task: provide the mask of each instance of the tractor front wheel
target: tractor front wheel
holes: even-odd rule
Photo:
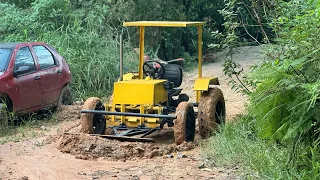
[[[185,102],[181,102],[176,109],[176,114],[177,118],[178,119],[174,120],[174,133],[175,143],[178,145],[182,143],[184,141],[189,142],[194,140],[195,134],[195,114],[193,109],[193,105],[189,103]]]
[[[220,89],[216,88],[210,88],[209,90],[202,93],[200,99],[200,101],[198,107],[198,120],[199,130],[201,137],[206,138],[207,138],[211,135],[213,131],[217,130],[218,126],[218,124],[224,124],[225,122],[225,116],[226,114],[224,97],[222,92]]]
[[[106,120],[102,114],[98,114],[82,113],[81,116],[81,131],[82,133],[93,134],[104,134],[106,129]],[[89,97],[85,102],[82,108],[82,110],[105,110],[105,108],[101,102],[99,98],[95,97]]]

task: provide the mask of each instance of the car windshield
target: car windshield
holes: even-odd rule
[[[7,68],[9,57],[11,53],[12,50],[8,48],[0,48],[0,72],[4,72]]]

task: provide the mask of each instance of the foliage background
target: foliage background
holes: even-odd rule
[[[262,41],[268,44],[265,54],[265,61],[259,66],[252,67],[252,72],[243,77],[243,81],[239,85],[234,79],[242,76],[242,70],[232,57],[232,49],[238,46],[240,41],[239,30],[248,30],[239,19],[239,15],[244,14],[238,1],[230,1],[221,12],[224,16],[225,20],[226,33],[219,35],[226,38],[222,47],[230,52],[226,58],[225,73],[230,77],[233,87],[249,95],[250,101],[248,108],[248,114],[239,122],[222,128],[223,134],[217,134],[216,139],[210,141],[211,145],[205,148],[210,159],[218,163],[236,165],[235,162],[230,161],[229,157],[239,157],[244,159],[241,163],[243,168],[255,169],[258,175],[250,174],[251,178],[272,179],[319,179],[319,117],[320,94],[319,59],[318,26],[320,1],[309,0],[305,1],[292,0],[290,1],[256,1],[250,1],[254,4],[259,3],[263,5],[259,8],[252,6],[246,15],[258,12],[258,16],[255,16],[259,26],[264,28],[261,32],[263,37]],[[256,44],[261,44],[260,40],[247,32],[248,36],[255,40]],[[264,20],[267,26],[260,26],[259,17]],[[241,131],[232,130],[240,127]],[[279,159],[279,155],[285,158]],[[246,7],[251,3],[247,2]]]
[[[218,49],[213,47],[212,44],[220,44],[223,38],[211,35],[214,32],[222,33],[226,32],[225,24],[225,20],[219,11],[225,7],[226,2],[222,0],[213,1],[205,0],[192,1],[188,0],[154,0],[150,1],[138,0],[90,0],[86,1],[82,0],[1,0],[0,5],[1,16],[0,17],[0,42],[15,41],[43,41],[52,45],[63,55],[70,65],[73,75],[73,82],[72,87],[75,93],[75,98],[85,98],[92,95],[103,96],[109,96],[112,86],[112,82],[118,77],[118,44],[119,34],[123,33],[126,41],[125,58],[128,69],[133,69],[138,55],[132,49],[138,46],[138,32],[136,28],[126,28],[121,25],[125,21],[148,20],[201,21],[205,21],[206,25],[204,29],[204,51],[209,52]],[[197,32],[195,28],[172,28],[167,29],[159,28],[149,28],[146,33],[146,51],[151,57],[167,60],[182,57],[186,58],[187,66],[194,64],[195,60]],[[252,28],[248,30],[253,34],[259,34],[258,29]],[[255,21],[250,17],[246,17],[248,20],[247,24]],[[240,29],[237,34],[243,33]],[[251,41],[250,38],[245,41]]]
[[[105,97],[111,94],[113,82],[118,78],[119,35],[124,33],[125,45],[125,64],[129,70],[136,70],[137,54],[132,49],[138,46],[138,36],[136,28],[126,28],[121,25],[125,21],[147,20],[202,21],[206,22],[204,30],[204,53],[208,53],[223,50],[227,52],[224,71],[229,76],[231,85],[238,91],[244,92],[249,95],[250,99],[247,116],[238,124],[231,124],[224,128],[221,135],[212,140],[207,155],[214,161],[221,162],[216,155],[227,158],[234,157],[245,157],[242,164],[259,173],[260,177],[268,179],[300,179],[319,179],[319,174],[319,109],[320,83],[319,36],[320,2],[315,0],[200,0],[194,1],[188,0],[30,0],[0,0],[0,42],[17,41],[44,41],[54,46],[65,58],[69,63],[73,76],[72,89],[77,99],[84,99],[90,96],[98,96]],[[187,67],[195,63],[196,43],[196,29],[173,29],[148,28],[146,35],[146,52],[153,58],[160,58],[166,60],[182,57],[186,59]],[[233,48],[244,45],[259,45],[267,43],[266,60],[261,66],[253,67],[253,71],[244,77],[242,82],[237,84],[237,79],[242,79],[242,69],[232,56]],[[243,151],[249,146],[258,153],[249,154]],[[233,130],[240,125],[242,132]],[[276,152],[280,152],[283,157],[279,158]],[[266,161],[259,161],[262,157]],[[226,156],[220,156],[226,152]],[[273,165],[280,162],[278,166]]]

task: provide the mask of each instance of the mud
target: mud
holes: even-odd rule
[[[60,130],[56,133],[48,136],[43,143],[46,144],[55,143],[57,148],[64,153],[69,153],[78,159],[89,160],[94,160],[101,159],[115,161],[121,161],[143,159],[149,159],[160,156],[171,157],[178,154],[177,153],[191,150],[197,147],[199,137],[196,137],[195,141],[191,143],[183,142],[181,141],[179,146],[175,144],[174,137],[173,128],[166,128],[151,135],[148,137],[156,139],[156,143],[126,142],[121,142],[117,140],[112,140],[88,135],[82,132],[88,132],[88,128],[92,126],[92,123],[88,122],[89,114],[85,114],[79,115],[79,111],[84,108],[88,109],[93,107],[99,99],[97,98],[91,98],[91,101],[89,101],[82,106],[78,105],[65,106],[58,110],[58,119],[65,118],[66,122],[60,125]],[[75,134],[67,134],[64,132],[73,133]],[[73,120],[71,124],[69,120]],[[106,134],[110,134],[107,130]]]
[[[197,147],[200,138],[196,135],[195,141],[191,143],[183,142],[179,145],[175,145],[173,128],[167,127],[148,136],[148,138],[153,138],[157,142],[153,143],[131,142],[123,142],[89,135],[81,132],[83,132],[83,116],[73,116],[72,123],[69,120],[61,124],[58,132],[47,136],[43,142],[43,144],[49,144],[54,143],[58,150],[64,153],[69,153],[77,158],[77,159],[92,160],[102,159],[114,161],[121,161],[143,159],[150,159],[155,157],[164,156],[170,157],[175,155],[179,152],[189,151]],[[78,114],[81,109],[81,105],[73,105],[61,108],[59,111],[59,115],[68,116],[72,116],[72,114]],[[66,134],[66,132],[72,133],[74,134]]]
[[[58,121],[74,121],[80,119],[80,115],[79,111],[81,110],[82,106],[83,105],[70,105],[72,106],[66,105],[60,106],[56,113]]]
[[[84,134],[65,134],[59,138],[57,143],[57,147],[61,152],[65,153],[69,153],[73,155],[78,159],[93,160],[100,158],[107,160],[111,160],[116,161],[121,160],[121,161],[141,159],[149,159],[158,156],[162,156],[167,155],[171,156],[173,152],[174,153],[190,150],[197,146],[195,143],[187,143],[185,142],[179,145],[172,144],[168,145],[152,143],[132,142],[120,142],[116,140],[112,140],[106,139],[99,137],[91,136]]]

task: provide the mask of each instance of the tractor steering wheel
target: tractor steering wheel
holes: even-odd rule
[[[149,76],[154,79],[161,79],[164,75],[164,70],[165,72],[163,65],[157,61],[152,60],[150,61],[151,60],[144,62],[143,67],[143,73],[147,76]]]

